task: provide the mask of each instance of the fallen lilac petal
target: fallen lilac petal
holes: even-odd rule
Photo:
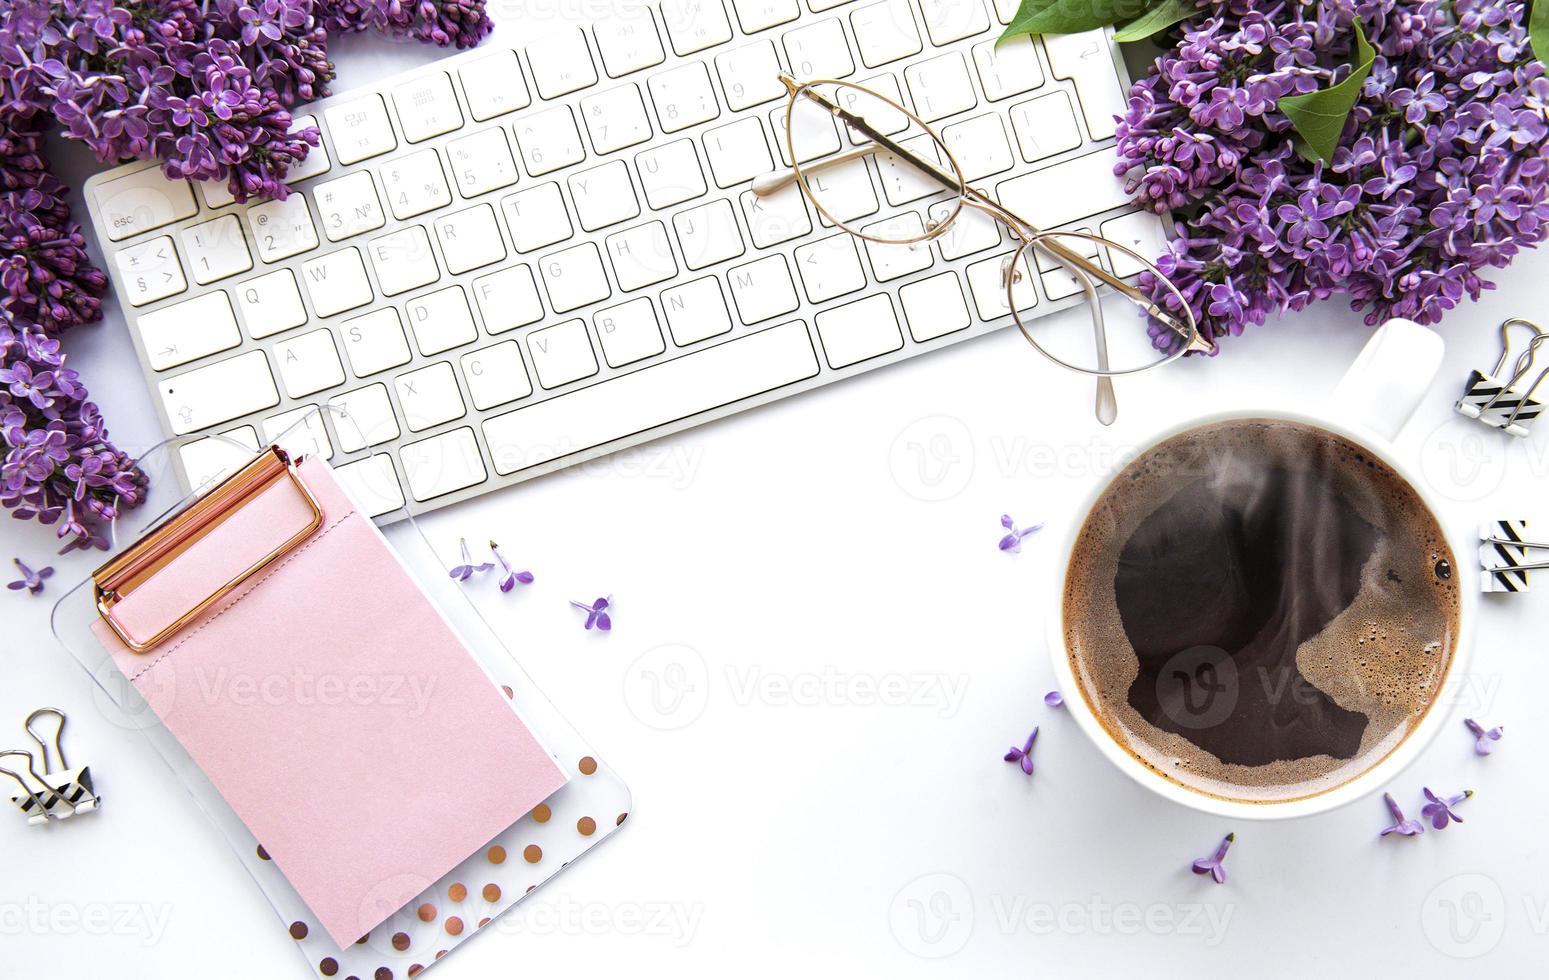
[[[1034,765],[1031,759],[1031,753],[1039,732],[1039,728],[1035,726],[1025,741],[1024,746],[1020,749],[1013,746],[1004,757],[1004,761],[1018,763],[1025,774],[1031,776],[1034,772]]]
[[[465,539],[459,538],[462,563],[452,568],[449,572],[450,577],[460,582],[465,582],[476,572],[481,573],[493,569],[495,565],[487,562],[475,565],[472,561],[470,553]]]
[[[1419,836],[1425,829],[1420,821],[1406,818],[1398,804],[1391,794],[1384,792],[1384,800],[1394,821],[1393,825],[1381,831],[1378,837],[1384,837],[1395,833],[1408,837]]]
[[[1039,523],[1023,528],[1017,528],[1009,515],[1001,515],[1001,525],[1011,531],[1000,539],[998,544],[999,550],[1016,553],[1020,552],[1022,539],[1027,536],[1041,529],[1044,525]]]
[[[32,595],[40,594],[44,589],[44,581],[53,575],[54,570],[50,565],[34,571],[18,558],[13,558],[13,562],[21,572],[22,578],[8,583],[8,589],[18,591],[25,589]]]
[[[1472,718],[1464,719],[1465,724],[1476,737],[1475,746],[1475,753],[1482,756],[1490,755],[1492,751],[1491,742],[1498,741],[1503,737],[1504,726],[1498,726],[1487,730]]]
[[[1193,873],[1200,875],[1208,875],[1218,884],[1225,884],[1226,878],[1223,861],[1231,845],[1235,839],[1235,833],[1228,833],[1222,840],[1217,849],[1212,856],[1195,860],[1191,866]]]
[[[517,583],[530,584],[534,581],[534,575],[529,571],[523,570],[519,571],[515,570],[500,550],[496,542],[490,540],[490,548],[499,563],[504,573],[499,584],[500,592],[509,593]]]
[[[611,596],[600,597],[591,604],[582,603],[574,600],[570,600],[571,605],[588,613],[583,628],[589,630],[610,631],[612,624],[610,615],[605,611],[611,607]]]
[[[1463,819],[1454,812],[1452,808],[1473,795],[1473,790],[1468,790],[1449,798],[1441,798],[1427,787],[1423,791],[1429,803],[1422,807],[1422,817],[1429,819],[1434,829],[1441,830],[1448,826],[1450,822],[1463,823]]]
[[[1051,708],[1061,708],[1064,704],[1064,698],[1058,690],[1050,690],[1044,697],[1044,703]]]

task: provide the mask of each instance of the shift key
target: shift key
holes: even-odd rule
[[[280,399],[264,351],[256,350],[159,382],[158,389],[174,434],[184,435],[277,405]]]
[[[1112,174],[1115,152],[1110,148],[1043,168],[1037,171],[1003,181],[997,187],[1000,204],[1039,229],[1052,229],[1129,204],[1132,196],[1125,190],[1124,179]]]

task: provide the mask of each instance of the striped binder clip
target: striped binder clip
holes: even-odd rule
[[[9,775],[20,786],[21,792],[11,794],[11,800],[25,815],[30,825],[44,825],[50,817],[60,820],[99,809],[101,801],[94,791],[89,767],[71,768],[66,761],[61,742],[67,716],[57,708],[41,708],[29,714],[24,724],[27,733],[37,745],[39,758],[35,759],[32,751],[24,749],[0,750],[0,758],[25,758],[25,766],[21,772],[0,766],[0,774]],[[58,722],[51,739],[47,741],[34,730],[34,724],[43,716],[54,716]],[[40,774],[36,767],[40,760],[44,771]]]
[[[1530,560],[1529,551],[1549,549],[1549,545],[1526,540],[1526,520],[1503,520],[1480,525],[1480,557],[1482,568],[1481,590],[1485,592],[1514,593],[1529,591],[1529,570],[1549,568],[1549,562]]]
[[[1533,367],[1537,348],[1549,338],[1549,333],[1532,322],[1519,318],[1510,318],[1501,325],[1503,350],[1493,370],[1489,374],[1476,370],[1471,372],[1464,393],[1454,407],[1459,413],[1519,437],[1528,436],[1528,426],[1544,407],[1533,397],[1549,371],[1549,367],[1539,373],[1525,393],[1517,387]],[[1511,376],[1503,380],[1501,376],[1510,355],[1511,345],[1510,331],[1513,326],[1522,326],[1533,332],[1526,348],[1516,359]]]

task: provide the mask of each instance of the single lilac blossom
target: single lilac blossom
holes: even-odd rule
[[[1035,767],[1030,756],[1039,733],[1039,728],[1035,726],[1021,749],[1011,747],[1004,757],[1004,761],[1018,763],[1022,771],[1029,776],[1033,775]]]
[[[1487,730],[1472,718],[1467,718],[1463,720],[1467,727],[1476,736],[1475,749],[1476,754],[1483,756],[1491,754],[1492,748],[1491,742],[1499,741],[1503,736],[1503,726],[1498,726]]]
[[[466,539],[460,538],[459,543],[462,562],[449,571],[450,577],[460,582],[466,582],[476,573],[481,573],[491,570],[495,567],[493,563],[486,562],[475,565],[472,561]]]
[[[1442,830],[1451,822],[1463,823],[1462,819],[1451,808],[1474,795],[1472,790],[1467,790],[1449,798],[1440,798],[1428,788],[1423,788],[1424,795],[1430,802],[1422,807],[1422,816],[1429,819],[1436,830]]]
[[[1001,520],[1002,527],[1008,529],[1008,533],[1001,538],[998,546],[1001,551],[1020,553],[1023,538],[1040,530],[1044,525],[1040,523],[1023,528],[1017,528],[1010,515],[1002,515]]]
[[[509,593],[519,581],[522,584],[530,584],[536,579],[530,571],[524,570],[516,571],[500,550],[496,542],[490,540],[490,549],[502,568],[503,572],[499,585],[501,593]]]
[[[1406,818],[1398,804],[1390,793],[1384,793],[1384,801],[1393,819],[1394,823],[1380,832],[1379,836],[1384,837],[1395,833],[1407,837],[1413,837],[1422,834],[1424,830],[1422,822],[1418,820]]]
[[[1228,833],[1222,840],[1220,844],[1212,856],[1195,860],[1191,867],[1194,874],[1201,875],[1209,875],[1216,884],[1224,884],[1226,880],[1226,874],[1223,864],[1224,859],[1235,838],[1235,833]]]
[[[586,612],[587,616],[584,625],[584,629],[589,630],[596,629],[603,632],[610,631],[612,624],[610,614],[606,611],[611,608],[612,600],[611,596],[599,598],[589,605],[573,600],[569,601],[571,605]]]
[[[22,578],[8,583],[8,589],[19,591],[24,589],[35,595],[41,593],[44,589],[44,581],[53,575],[54,569],[46,566],[35,571],[29,567],[18,558],[13,558],[13,562],[21,572]]]

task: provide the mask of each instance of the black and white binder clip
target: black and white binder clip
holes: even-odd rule
[[[1527,437],[1530,423],[1541,412],[1543,405],[1533,397],[1549,370],[1541,371],[1524,392],[1518,386],[1532,369],[1538,346],[1549,339],[1549,332],[1522,318],[1510,318],[1501,325],[1503,350],[1492,372],[1486,373],[1475,370],[1470,374],[1464,394],[1455,405],[1457,412],[1518,437]],[[1511,329],[1514,325],[1525,327],[1532,333],[1525,349],[1515,360],[1510,378],[1502,378],[1511,350]]]
[[[0,759],[17,758],[26,760],[22,772],[0,766],[0,774],[10,775],[21,790],[10,795],[11,800],[23,813],[31,825],[43,825],[51,817],[60,820],[99,809],[101,801],[94,791],[89,767],[71,768],[66,761],[61,740],[67,716],[56,708],[41,708],[29,714],[24,723],[25,730],[37,746],[39,759],[28,749],[0,749]],[[44,716],[54,716],[58,722],[50,740],[46,741],[34,729],[34,724]],[[43,773],[37,771],[37,762],[42,763]]]
[[[1517,593],[1530,591],[1528,574],[1532,570],[1549,569],[1549,561],[1530,559],[1529,551],[1549,552],[1549,544],[1533,542],[1526,539],[1526,520],[1501,520],[1482,525],[1480,529],[1480,558],[1482,567],[1481,590],[1485,592]]]

